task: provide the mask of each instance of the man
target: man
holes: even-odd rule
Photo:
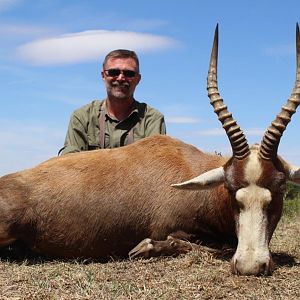
[[[95,100],[88,104],[74,111],[71,117],[65,141],[64,146],[59,153],[64,154],[75,152],[97,149],[112,148],[124,146],[142,138],[158,134],[165,134],[166,132],[164,117],[160,112],[144,103],[140,103],[134,99],[134,92],[141,79],[141,75],[139,71],[139,61],[135,52],[129,50],[119,49],[108,53],[104,60],[101,75],[105,85],[107,93],[107,98],[101,101]]]

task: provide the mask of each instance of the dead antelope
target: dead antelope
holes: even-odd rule
[[[284,190],[287,180],[300,183],[300,169],[290,165],[276,154],[281,136],[300,102],[300,46],[299,29],[297,24],[297,75],[294,89],[286,104],[266,132],[260,145],[249,147],[246,138],[219,96],[217,79],[218,28],[216,28],[208,76],[208,95],[216,113],[224,128],[231,144],[233,155],[229,158],[204,153],[192,146],[166,136],[157,136],[144,139],[126,147],[108,150],[98,150],[67,155],[51,159],[33,168],[1,177],[0,182],[0,245],[5,246],[16,240],[21,240],[35,251],[49,256],[66,258],[83,257],[97,258],[113,256],[142,256],[173,255],[186,252],[192,248],[192,242],[196,241],[211,240],[216,242],[238,240],[237,248],[232,260],[232,273],[245,275],[271,274],[273,269],[271,256],[268,245],[281,215]]]

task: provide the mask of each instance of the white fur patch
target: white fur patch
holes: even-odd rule
[[[237,202],[243,204],[244,208],[252,211],[255,210],[261,210],[265,204],[271,203],[270,202],[272,198],[271,193],[268,189],[260,187],[254,184],[252,184],[247,187],[238,190],[236,194],[236,198]]]
[[[245,166],[244,175],[246,181],[249,185],[244,188],[239,189],[236,193],[236,199],[240,208],[237,226],[238,240],[238,245],[237,250],[234,256],[235,265],[244,274],[255,274],[259,271],[260,266],[264,264],[268,265],[270,259],[268,245],[269,238],[267,228],[268,223],[267,218],[266,209],[265,209],[272,199],[271,193],[268,189],[258,186],[257,183],[262,174],[262,167],[259,161],[256,149],[252,149],[247,165]]]
[[[246,181],[250,184],[255,184],[258,180],[260,177],[262,173],[262,168],[260,163],[258,159],[258,150],[256,149],[252,149],[251,152],[250,156],[249,156],[247,165],[245,167],[245,177]]]

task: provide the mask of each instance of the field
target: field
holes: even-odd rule
[[[179,299],[300,299],[300,197],[298,200],[286,201],[285,214],[276,230],[271,243],[271,247],[276,267],[274,275],[266,277],[248,277],[231,275],[229,261],[232,253],[224,253],[220,256],[205,251],[201,252],[193,251],[187,255],[175,258],[158,258],[146,260],[122,261],[114,261],[107,263],[103,263],[88,261],[66,261],[46,260],[32,256],[22,257],[16,257],[15,252],[9,249],[0,253],[0,300],[35,299],[165,299],[171,300]]]

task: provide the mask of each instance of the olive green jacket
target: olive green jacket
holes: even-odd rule
[[[104,148],[111,148],[120,147],[128,144],[128,133],[133,127],[133,139],[134,141],[157,134],[166,134],[166,130],[164,117],[160,112],[144,103],[141,103],[135,100],[133,105],[133,110],[127,118],[121,121],[112,118],[108,115],[105,103],[105,100],[95,100],[90,103],[74,111],[71,117],[65,141],[64,146],[58,153],[65,154],[75,152],[97,149],[101,149],[100,142],[100,127],[99,123],[100,111],[101,109],[105,115],[105,137]]]

